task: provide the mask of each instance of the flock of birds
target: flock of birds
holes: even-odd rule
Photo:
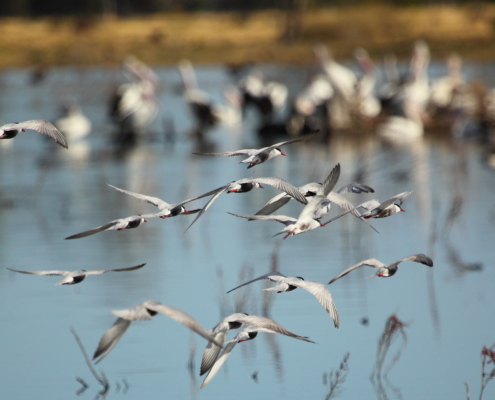
[[[454,55],[448,59],[448,75],[431,82],[428,77],[429,49],[423,41],[414,45],[408,73],[400,76],[394,56],[387,56],[384,65],[386,80],[378,88],[376,68],[365,50],[359,48],[354,54],[362,72],[360,78],[350,69],[336,62],[324,45],[318,45],[313,49],[320,69],[293,99],[288,119],[283,122],[284,132],[291,138],[261,148],[233,150],[215,153],[195,152],[198,157],[244,157],[240,163],[251,169],[285,155],[285,146],[320,139],[334,129],[347,128],[358,117],[371,119],[387,113],[377,126],[377,133],[384,137],[405,139],[421,136],[433,116],[446,115],[455,136],[478,135],[483,128],[495,122],[495,89],[481,96],[462,78],[460,57]],[[68,240],[79,239],[102,232],[137,228],[153,218],[167,219],[181,215],[196,214],[186,231],[191,228],[222,194],[246,193],[267,185],[281,191],[254,214],[228,214],[248,220],[276,221],[285,227],[273,236],[284,235],[283,239],[323,227],[348,214],[377,231],[370,223],[374,219],[389,217],[404,211],[402,207],[413,192],[406,191],[384,200],[371,200],[355,205],[344,196],[348,193],[374,193],[372,187],[359,183],[349,183],[337,189],[341,168],[338,163],[321,182],[311,182],[298,187],[279,177],[241,178],[197,196],[171,204],[159,198],[108,185],[115,190],[155,206],[158,212],[115,219],[100,226],[69,236]],[[312,343],[308,337],[299,335],[266,317],[235,313],[223,319],[211,329],[204,329],[196,319],[183,311],[149,299],[130,309],[111,311],[118,319],[102,336],[92,358],[96,364],[107,357],[133,322],[150,320],[157,314],[168,316],[207,340],[199,372],[201,376],[206,375],[201,387],[207,385],[216,375],[238,343],[253,340],[259,332],[275,333]],[[288,89],[280,83],[266,81],[262,73],[255,69],[238,82],[237,87],[228,87],[225,93],[228,104],[215,104],[207,92],[201,91],[191,62],[184,61],[179,64],[185,99],[196,121],[195,133],[199,137],[216,124],[240,122],[246,106],[253,106],[259,114],[261,126],[275,127],[277,114],[287,105]],[[156,94],[160,84],[157,76],[148,66],[130,56],[123,64],[123,70],[129,81],[118,88],[112,97],[110,113],[123,138],[139,136],[157,115],[160,107]],[[425,254],[413,254],[388,264],[371,257],[345,269],[330,280],[327,284],[306,280],[299,276],[288,277],[277,271],[267,273],[231,289],[228,293],[260,280],[268,280],[276,285],[263,290],[285,293],[300,288],[312,294],[332,319],[335,328],[339,328],[340,322],[337,307],[327,286],[365,265],[377,270],[372,276],[387,278],[396,274],[400,263],[409,261],[433,267],[433,260]],[[68,102],[66,106],[67,115],[53,123],[42,120],[32,120],[0,126],[0,139],[13,139],[21,132],[35,130],[67,149],[90,132],[91,124],[76,104]],[[89,275],[99,275],[109,272],[130,272],[146,267],[145,263],[131,267],[85,271],[63,271],[59,270],[37,271],[10,269],[16,273],[63,277],[55,285],[71,285],[80,283]],[[298,217],[273,214],[293,199],[303,205]],[[201,208],[186,209],[186,205],[204,198],[209,198]],[[326,220],[333,204],[340,208],[342,212]],[[244,328],[228,341],[229,330]]]
[[[286,226],[276,235],[285,234],[284,239],[322,227],[349,213],[374,229],[368,222],[373,219],[389,217],[403,211],[402,205],[413,192],[403,192],[384,201],[373,200],[362,203],[356,206],[344,197],[344,193],[375,193],[371,187],[357,183],[351,183],[333,191],[340,177],[341,167],[337,164],[322,183],[312,182],[297,188],[279,177],[255,178],[243,178],[203,194],[174,204],[170,204],[158,198],[129,191],[109,185],[116,190],[157,207],[158,213],[133,216],[117,219],[95,228],[70,236],[65,239],[79,239],[104,231],[131,229],[139,227],[150,218],[169,218],[181,215],[197,214],[189,229],[222,193],[244,193],[268,185],[280,190],[280,194],[270,199],[264,207],[254,215],[231,214],[237,217],[255,220],[276,221]],[[119,318],[103,335],[94,353],[93,360],[97,363],[107,357],[133,322],[150,320],[157,314],[163,314],[177,321],[208,341],[201,362],[200,375],[206,375],[201,387],[205,386],[214,378],[237,344],[254,339],[259,332],[276,333],[307,342],[314,343],[307,337],[296,334],[269,318],[238,313],[227,316],[210,330],[203,328],[196,319],[183,311],[152,300],[148,300],[130,309],[111,311]],[[277,284],[267,290],[282,293],[301,288],[312,294],[333,320],[335,328],[339,327],[339,315],[335,302],[325,284],[306,280],[301,277],[288,277],[279,272],[270,272],[233,288],[228,293],[259,280],[266,279]],[[291,140],[281,142],[259,149],[246,149],[220,153],[197,154],[205,156],[248,156],[242,162],[251,168],[283,155],[281,147],[299,142],[312,140],[322,134],[316,131]],[[433,260],[424,254],[413,254],[387,265],[373,258],[365,260],[343,271],[327,283],[331,284],[361,266],[369,266],[377,269],[376,277],[392,277],[397,271],[400,262],[411,261],[433,267]],[[25,129],[35,129],[54,140],[63,147],[68,148],[64,135],[49,122],[38,120],[9,124],[0,128],[1,138],[12,138]],[[128,272],[143,268],[145,263],[133,267],[87,271],[61,271],[57,270],[37,271],[11,270],[18,273],[48,276],[63,276],[56,285],[71,285],[80,283],[89,275],[98,275],[109,272]],[[303,207],[298,217],[271,214],[292,200],[298,201]],[[211,196],[202,209],[186,210],[184,205]],[[325,222],[321,221],[329,214],[332,202],[344,211]],[[244,327],[235,337],[227,341],[228,331]]]

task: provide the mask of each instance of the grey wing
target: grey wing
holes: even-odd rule
[[[410,192],[404,192],[394,196],[392,199],[397,199],[399,202],[399,206],[403,204],[409,197],[412,193],[412,191]]]
[[[214,153],[191,153],[196,155],[213,156],[229,156],[247,155],[251,155],[257,151],[256,149],[240,149],[242,150],[230,151],[232,152]]]
[[[337,164],[332,170],[323,184],[322,184],[313,200],[308,203],[301,212],[298,219],[312,219],[315,211],[319,208],[322,203],[326,198],[333,188],[338,180],[340,175],[340,164]]]
[[[307,337],[301,336],[287,329],[281,325],[272,320],[268,318],[257,316],[247,315],[237,319],[244,324],[252,325],[258,328],[265,329],[272,333],[276,333],[284,335],[290,337],[308,342],[314,343]]]
[[[65,276],[69,275],[69,271],[52,270],[44,271],[27,271],[17,270],[9,268],[6,269],[16,272],[25,274],[29,274],[45,276]]]
[[[370,200],[368,201],[363,203],[358,206],[358,208],[362,208],[368,211],[370,211],[380,206],[380,202],[377,200]]]
[[[178,309],[168,306],[159,303],[151,300],[142,304],[147,308],[153,311],[160,313],[169,317],[175,320],[209,341],[211,341],[221,348],[223,344],[216,341],[214,337],[209,333],[192,317],[188,314]]]
[[[336,184],[340,176],[341,168],[340,169],[340,164],[337,164],[332,170],[325,181],[323,183],[318,192],[318,195],[321,195],[325,197],[332,191]]]
[[[126,320],[133,321],[148,321],[153,319],[146,306],[147,301],[134,307],[130,309],[116,310],[111,311],[114,315]]]
[[[339,317],[337,309],[332,297],[331,293],[326,289],[325,285],[318,282],[306,281],[298,279],[294,279],[287,282],[289,284],[306,290],[315,296],[318,301],[325,309],[329,314],[333,320],[335,328],[339,328]]]
[[[93,360],[100,357],[95,363],[96,364],[103,360],[110,352],[115,346],[129,327],[132,321],[126,320],[127,319],[118,318],[112,327],[107,330],[102,337],[95,352],[93,356]]]
[[[147,264],[145,263],[132,267],[115,269],[94,270],[86,271],[85,274],[88,275],[97,275],[102,274],[108,272],[113,272],[130,271],[139,269],[145,266]]]
[[[356,207],[344,197],[339,194],[340,193],[330,192],[326,198],[333,203],[337,204],[342,209],[349,212],[356,217],[365,223],[371,228],[377,232],[378,232],[374,227],[369,224],[366,220],[362,218],[360,213],[356,208],[360,207]]]
[[[308,204],[308,201],[302,193],[294,186],[288,182],[282,179],[275,177],[270,177],[268,178],[255,178],[254,181],[264,184],[270,185],[286,193],[296,200],[303,204]]]
[[[254,282],[259,280],[268,279],[272,276],[276,276],[285,277],[285,275],[284,275],[279,272],[275,271],[276,272],[271,272],[258,277],[254,279],[240,285],[228,291],[227,294],[239,288],[247,285]]]
[[[301,136],[301,137],[281,142],[277,143],[265,148],[261,149],[264,152],[269,152],[274,149],[286,145],[293,143],[304,141],[312,139],[318,134],[319,130],[316,130],[315,132],[305,135]]]
[[[364,265],[367,265],[378,269],[384,267],[386,267],[386,265],[374,258],[370,259],[368,259],[360,262],[349,268],[343,271],[333,278],[328,284],[330,284],[334,282],[354,270]]]
[[[403,258],[399,260],[398,261],[397,263],[408,260],[426,265],[430,267],[433,267],[433,260],[429,257],[424,254],[415,254]]]
[[[357,183],[351,183],[347,185],[340,188],[337,192],[338,194],[353,193],[375,193],[374,189],[368,186]]]
[[[216,190],[216,194],[210,198],[210,199],[206,204],[199,212],[198,214],[186,230],[187,231],[206,211],[221,194],[225,191],[225,187],[223,187]],[[207,195],[202,195],[204,196],[200,196],[200,198],[205,196]]]
[[[30,121],[25,121],[17,124],[16,126],[21,129],[25,129],[34,130],[56,141],[58,144],[67,149],[68,145],[66,139],[62,133],[52,124],[44,120],[28,120]]]
[[[200,388],[200,389],[207,385],[214,377],[218,372],[230,355],[231,352],[237,343],[239,342],[235,339],[229,341],[220,355],[212,366],[204,380]]]
[[[254,215],[269,215],[277,210],[286,204],[291,200],[291,196],[290,196],[285,193],[281,193],[279,194],[268,201],[261,210],[260,210]]]
[[[211,369],[217,358],[222,348],[211,342],[209,342],[205,349],[203,353],[202,360],[200,368],[200,376],[204,375],[207,372]],[[214,336],[215,340],[219,343],[223,345],[228,331],[221,331]]]
[[[110,222],[106,224],[81,233],[70,236],[65,238],[65,240],[68,240],[81,238],[92,235],[97,233],[108,229],[116,225],[120,222],[120,220],[116,220]]]
[[[275,221],[283,224],[287,226],[293,224],[297,222],[297,219],[296,219],[292,217],[281,215],[246,215],[231,213],[229,212],[227,213],[241,218],[244,218],[252,220],[258,220]]]
[[[149,196],[125,190],[114,186],[107,183],[107,185],[123,193],[127,194],[136,198],[142,201],[144,201],[157,207],[161,210],[165,209],[170,207],[170,205],[164,201],[158,198]]]

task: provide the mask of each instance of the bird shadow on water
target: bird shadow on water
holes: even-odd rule
[[[408,325],[402,321],[393,313],[388,319],[379,341],[375,363],[370,376],[370,380],[377,396],[378,400],[387,400],[390,398],[388,393],[387,388],[392,392],[395,398],[402,400],[403,398],[400,389],[393,385],[388,378],[388,374],[392,368],[399,359],[407,343],[407,337],[405,329]],[[392,345],[397,339],[401,339],[401,344],[397,352],[388,365],[383,374],[382,371],[389,351]]]

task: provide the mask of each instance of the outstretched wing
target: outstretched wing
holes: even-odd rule
[[[337,309],[330,292],[326,289],[325,285],[318,282],[307,281],[295,278],[290,279],[286,281],[289,284],[306,290],[315,296],[318,301],[325,309],[329,314],[333,320],[335,328],[339,328],[339,317]]]
[[[219,153],[191,153],[196,155],[213,156],[226,156],[231,157],[229,156],[247,155],[251,155],[258,150],[255,149],[241,149],[241,150]]]
[[[132,267],[115,269],[94,270],[84,272],[87,275],[97,275],[102,274],[108,272],[115,272],[130,271],[139,269],[145,266],[147,264],[145,263]]]
[[[25,274],[29,274],[45,276],[66,276],[70,273],[67,271],[54,270],[44,271],[27,271],[17,270],[9,268],[6,269],[16,272]]]
[[[386,265],[380,261],[374,258],[370,259],[368,259],[360,262],[349,268],[343,271],[333,278],[328,284],[330,284],[334,282],[354,270],[364,265],[367,265],[378,269],[384,267],[386,267]]]
[[[220,352],[221,348],[212,342],[209,342],[205,349],[203,353],[202,360],[200,368],[200,376],[204,375],[204,374],[210,370],[217,359],[218,355]],[[223,345],[225,341],[228,331],[221,331],[214,336],[215,340],[219,343]]]
[[[287,226],[293,224],[297,222],[297,219],[296,219],[292,217],[281,215],[245,215],[232,213],[228,212],[229,214],[242,218],[244,218],[252,220],[258,220],[275,221],[283,224]]]
[[[129,327],[131,325],[132,321],[122,318],[118,318],[112,327],[107,330],[101,338],[97,348],[93,356],[93,360],[100,357],[95,363],[96,364],[103,360],[110,352],[115,346]]]
[[[327,195],[331,192],[338,180],[340,175],[340,164],[337,164],[332,170],[323,184],[322,184],[313,200],[308,203],[304,208],[300,214],[298,219],[312,219],[315,211],[320,207],[321,203],[325,200]]]
[[[158,198],[145,195],[125,190],[114,186],[107,183],[107,185],[123,193],[127,194],[136,198],[142,201],[144,201],[157,207],[161,210],[165,209],[170,207],[170,205],[164,201]]]
[[[169,317],[175,320],[185,326],[189,329],[201,336],[207,340],[212,342],[216,344],[217,346],[222,347],[223,343],[221,344],[215,340],[215,338],[207,331],[192,317],[188,314],[178,309],[168,306],[162,304],[152,300],[143,303],[143,306],[150,310],[160,313]]]
[[[65,240],[68,240],[81,238],[92,235],[97,233],[108,229],[115,226],[116,225],[120,222],[120,220],[116,220],[110,222],[106,224],[81,233],[70,236],[65,238]]]
[[[229,357],[231,352],[235,346],[239,342],[235,339],[231,339],[227,344],[221,354],[210,368],[207,375],[204,380],[200,388],[200,389],[207,385],[214,377]]]
[[[261,184],[266,184],[275,187],[281,191],[286,193],[301,203],[307,205],[308,201],[302,193],[294,186],[288,182],[282,179],[275,177],[270,177],[266,178],[256,178],[252,180]]]
[[[314,138],[319,132],[319,130],[317,130],[312,133],[305,135],[301,136],[301,137],[281,142],[277,143],[265,148],[261,149],[260,149],[259,153],[263,152],[268,153],[277,148],[280,147],[293,143],[309,140]]]
[[[400,259],[397,263],[408,260],[426,265],[430,267],[433,267],[433,260],[429,257],[424,254],[415,254]]]
[[[18,123],[16,126],[19,129],[34,130],[52,139],[64,148],[68,149],[68,145],[66,139],[62,133],[52,124],[44,120],[39,119],[37,120],[30,120]]]
[[[409,197],[412,193],[412,191],[410,192],[404,192],[394,196],[393,199],[397,199],[399,203],[399,206],[401,206]]]
[[[284,277],[286,276],[277,271],[275,271],[263,275],[251,280],[236,287],[228,291],[227,294],[239,288],[247,285],[254,282],[259,280],[268,279],[272,276],[277,276]]]
[[[337,192],[338,194],[355,193],[375,193],[374,189],[368,186],[357,183],[351,183],[347,185],[340,188]]]
[[[291,200],[291,196],[285,193],[280,193],[268,201],[261,210],[260,210],[254,215],[269,215],[277,210],[286,204]]]
[[[380,233],[372,226],[363,218],[361,216],[359,212],[353,204],[340,194],[334,192],[330,192],[326,198],[333,203],[337,204],[342,209],[349,212],[356,217],[365,223],[378,233]]]
[[[308,337],[304,337],[297,334],[287,329],[281,325],[272,320],[268,318],[258,316],[248,315],[243,316],[238,319],[238,321],[248,325],[252,325],[258,328],[274,333],[282,334],[283,335],[308,342],[313,343]]]
[[[186,230],[187,231],[206,211],[213,203],[225,190],[226,186],[225,186],[203,195],[198,197],[199,198],[192,199],[195,200],[204,197],[211,194],[215,193],[206,204],[199,212],[198,214],[193,221]]]

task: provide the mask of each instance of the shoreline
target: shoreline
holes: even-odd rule
[[[281,39],[286,15],[279,11],[262,11],[244,15],[236,13],[203,13],[185,14],[179,13],[132,17],[103,18],[99,17],[46,17],[34,19],[0,18],[0,68],[44,66],[104,66],[113,67],[119,64],[126,55],[132,54],[150,65],[171,65],[186,57],[196,64],[217,64],[238,65],[251,62],[293,64],[305,64],[313,62],[312,47],[316,42],[323,42],[331,49],[337,60],[350,60],[356,47],[365,47],[374,60],[379,60],[388,52],[395,52],[400,61],[408,58],[414,41],[420,39],[428,43],[433,59],[443,59],[454,51],[467,60],[490,61],[495,60],[495,4],[478,4],[459,7],[440,5],[413,7],[373,6],[328,8],[304,11],[301,21],[301,34],[296,40],[288,42]]]

